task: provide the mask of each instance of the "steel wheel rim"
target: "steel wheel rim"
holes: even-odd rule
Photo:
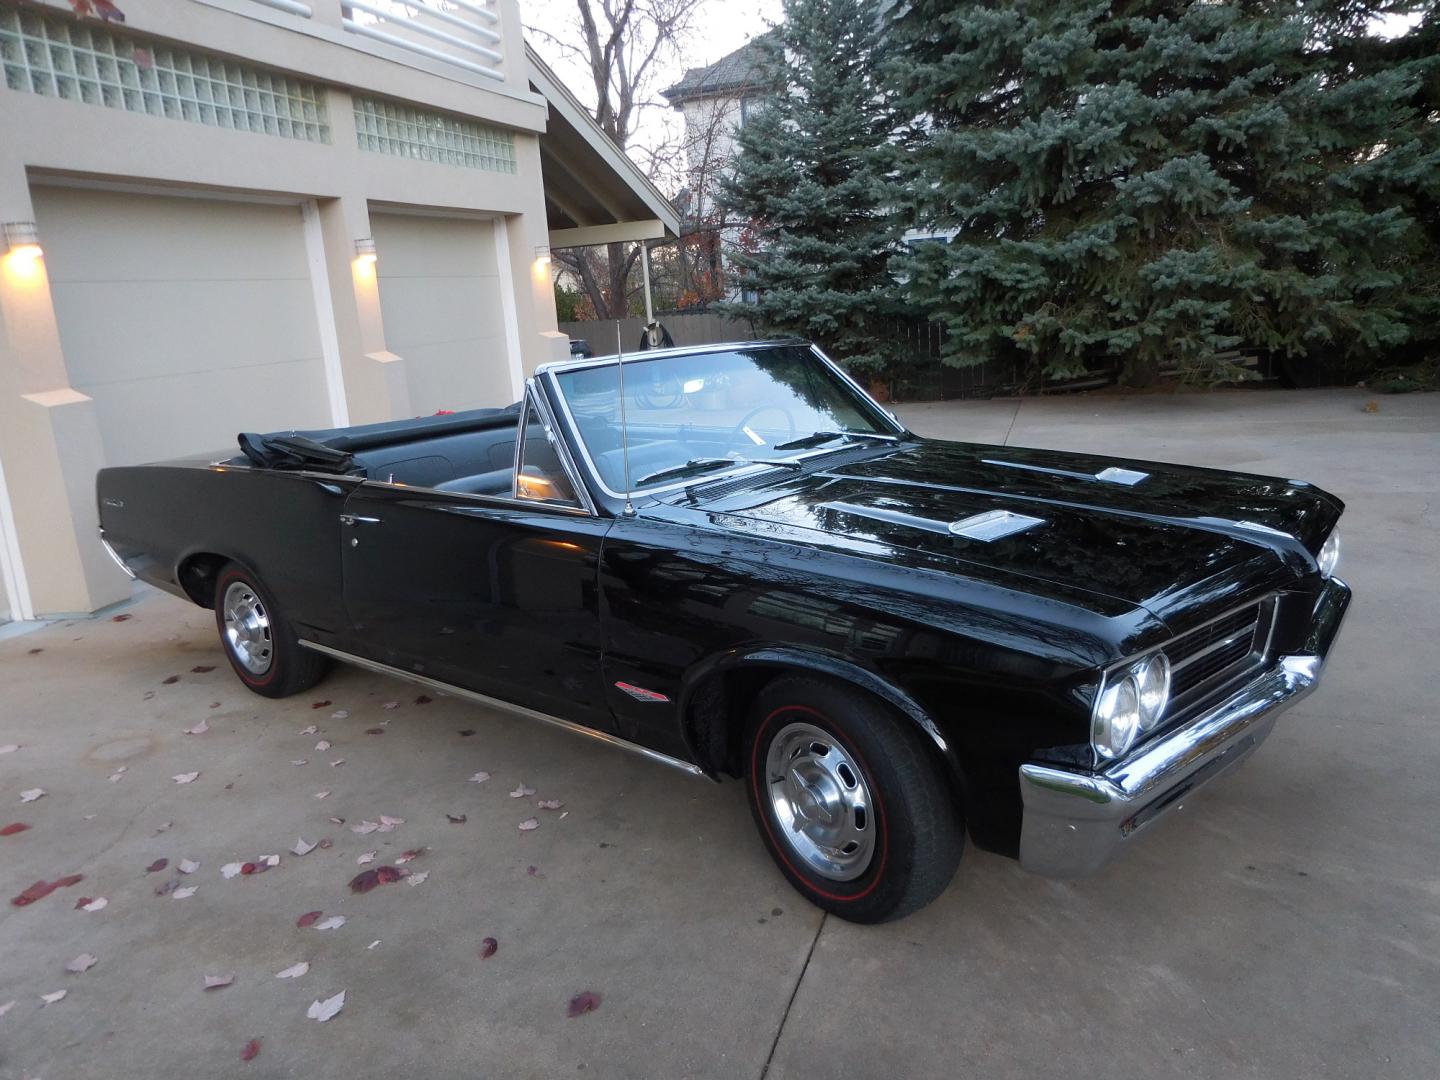
[[[766,758],[766,788],[782,844],[814,872],[833,881],[850,881],[865,873],[874,854],[874,825],[868,784],[857,763],[831,734],[812,724],[799,722],[784,726],[771,741]]]
[[[222,602],[222,612],[225,640],[232,655],[248,673],[263,676],[271,667],[273,660],[273,646],[270,621],[265,603],[247,583],[234,581],[227,589]]]

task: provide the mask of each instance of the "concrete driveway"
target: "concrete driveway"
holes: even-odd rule
[[[646,1077],[1424,1077],[1440,1076],[1440,648],[1440,508],[1440,396],[1382,397],[1371,413],[1364,392],[1323,390],[956,403],[901,408],[903,419],[926,435],[1125,454],[1308,478],[1348,500],[1342,570],[1357,596],[1322,690],[1289,713],[1265,748],[1095,879],[1061,884],[1024,875],[1013,862],[968,849],[953,887],[932,907],[900,923],[867,929],[824,917],[790,891],[759,848],[737,784],[712,785],[559,732],[443,698],[417,704],[414,687],[340,668],[314,692],[279,703],[247,694],[225,667],[208,613],[149,591],[113,619],[75,620],[0,639],[0,744],[21,744],[0,757],[0,823],[32,826],[0,840],[0,882],[7,900],[38,880],[84,876],[25,907],[0,907],[0,1008],[0,1077]],[[353,895],[346,886],[368,850],[382,863],[423,846],[407,869],[430,876]],[[278,868],[224,879],[221,866],[278,853]],[[325,1024],[305,1018],[308,1005],[346,991],[344,1010]],[[297,918],[311,910],[348,919],[339,929],[297,928]],[[585,990],[601,995],[597,1010],[568,1019],[567,1003]],[[403,817],[393,831],[356,834],[354,824]],[[296,837],[333,844],[296,857]],[[83,974],[65,970],[81,953],[97,959]],[[304,960],[309,972],[283,981],[276,973]],[[204,991],[209,976],[234,976],[231,986]],[[242,1047],[259,1038],[259,1057],[242,1064]],[[85,897],[108,900],[102,911],[76,909]]]

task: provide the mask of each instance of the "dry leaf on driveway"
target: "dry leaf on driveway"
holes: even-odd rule
[[[333,703],[329,700],[321,700],[323,701],[318,701],[311,704],[311,708],[315,710],[330,706]]]
[[[362,835],[366,835],[379,830],[380,826],[378,822],[363,820],[358,824],[351,827],[351,831]]]
[[[87,953],[82,953],[65,965],[65,971],[73,973],[83,973],[91,968],[98,962],[96,957]]]
[[[247,1062],[254,1060],[260,1054],[262,1041],[260,1038],[255,1038],[248,1041],[242,1049],[240,1057],[242,1061]]]
[[[117,783],[125,777],[126,768],[122,766],[112,773],[107,778],[110,783]]]
[[[158,872],[164,870],[168,865],[168,860],[164,858],[158,858],[146,868],[146,872]]]
[[[16,752],[21,748],[19,743],[18,745],[13,743],[0,746],[0,754],[7,754]]]
[[[189,886],[176,889],[170,894],[172,899],[180,900],[192,897],[198,891],[198,886]]]
[[[357,857],[357,864],[362,865],[366,865],[374,861],[378,854],[377,850],[363,853]]]
[[[227,879],[232,878],[242,873],[244,864],[239,862],[234,862],[223,865],[221,869],[222,876]]]
[[[383,708],[387,710],[392,710],[399,707],[399,701],[391,701],[384,703]]]
[[[428,850],[423,847],[415,849],[407,850],[395,859],[396,865],[401,865],[413,861]]]
[[[490,957],[494,955],[498,949],[498,941],[493,937],[487,937],[482,940],[479,952],[479,956],[482,960]]]
[[[294,766],[303,766],[308,764],[308,759],[293,759],[289,762]]]
[[[381,939],[376,939],[370,943],[367,947],[367,951],[374,949],[381,944]]]
[[[459,815],[452,815],[447,812],[445,815],[450,824],[465,824],[468,820],[468,816],[463,814]]]
[[[489,773],[481,770],[470,777],[468,782],[477,783],[482,783],[489,780],[491,777]]]
[[[341,758],[334,760],[330,761],[329,764],[332,767],[337,767],[344,764],[346,759]]]
[[[0,836],[11,836],[25,831],[31,828],[28,824],[20,822],[16,822],[0,828]]]
[[[204,976],[204,990],[211,990],[223,988],[229,986],[233,983],[235,977],[232,973],[225,975],[208,975]]]
[[[537,803],[538,808],[548,810],[558,810],[562,808],[564,804],[559,800],[550,799],[548,800],[539,800]]]
[[[329,789],[314,793],[314,798],[319,799],[327,798],[331,793]]]
[[[512,790],[509,794],[511,798],[522,798],[535,794],[535,789],[527,786],[522,782],[518,785],[516,789]]]
[[[391,831],[396,827],[405,823],[405,819],[381,814],[380,817],[380,827],[379,831],[386,832]]]
[[[328,1021],[341,1011],[345,1003],[345,990],[324,1001],[315,1000],[307,1010],[307,1017],[322,1022]]]
[[[338,720],[343,720],[348,719],[349,715],[348,710],[340,709],[331,714],[331,719]]]
[[[409,886],[418,886],[428,879],[429,871],[409,874],[407,879]]]
[[[319,844],[305,841],[303,837],[297,837],[297,844],[291,849],[292,853],[298,856],[303,856],[314,850]]]
[[[168,677],[162,680],[162,685],[172,685],[178,683],[180,679],[180,675],[176,674]]]
[[[592,991],[584,991],[571,999],[567,1012],[568,1017],[574,1018],[597,1009],[601,1002],[601,995]]]
[[[425,705],[431,703],[432,699],[428,695],[422,694],[414,698],[414,704],[419,705]]]
[[[310,963],[301,961],[281,971],[276,973],[276,978],[285,979],[297,978],[305,974],[309,971]]]
[[[61,990],[41,995],[41,1000],[44,1006],[55,1003],[61,1000],[67,995],[68,990]]]
[[[318,733],[318,727],[312,724],[302,729],[299,733],[302,735],[314,735]]]
[[[76,909],[91,912],[99,911],[108,906],[108,899],[103,897],[92,898],[94,899],[82,898],[76,905]]]
[[[177,784],[188,784],[193,782],[200,774],[199,770],[195,772],[183,773],[172,776],[172,780]]]
[[[33,802],[46,795],[46,790],[39,788],[34,788],[21,792],[20,801],[23,803]]]
[[[322,912],[317,910],[308,912],[303,914],[297,920],[296,924],[297,928],[305,928],[313,926],[321,917]]]
[[[197,674],[205,674],[215,670],[214,665],[197,665],[192,667],[191,672]]]
[[[83,875],[73,874],[48,882],[42,879],[33,884],[11,900],[12,905],[18,907],[26,906],[43,898],[58,889],[72,886],[83,879]]]
[[[322,739],[317,742],[314,748],[317,751],[324,751],[331,748],[332,744],[329,740]]]
[[[199,861],[182,858],[177,865],[177,870],[183,874],[191,874],[195,872],[199,869],[201,864]]]
[[[521,831],[532,831],[538,828],[541,822],[534,818],[528,818],[519,823],[518,828]]]
[[[203,734],[209,730],[209,726],[207,721],[203,719],[189,728],[183,729],[183,733],[187,734],[196,735]]]
[[[12,1000],[0,1006],[0,1017],[2,1017],[12,1009],[17,1004],[17,1000]]]
[[[324,930],[337,929],[343,927],[347,921],[347,916],[338,915],[329,917],[315,924],[315,929],[320,930]]]

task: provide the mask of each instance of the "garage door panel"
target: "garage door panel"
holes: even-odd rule
[[[464,277],[496,274],[493,222],[377,213],[371,215],[372,234],[382,255],[380,271],[384,277]]]
[[[498,277],[488,276],[466,278],[382,279],[382,302],[387,340],[395,351],[400,352],[400,342],[410,349],[416,344],[432,344],[463,339],[476,335],[503,334],[503,309],[500,301]]]
[[[505,343],[503,337],[490,337],[412,348],[405,358],[409,379],[412,411],[418,415],[426,415],[441,409],[458,410],[470,407],[478,400],[493,408],[511,403],[515,397],[503,364]]]
[[[263,366],[291,360],[320,358],[321,350],[309,282],[279,281],[155,283],[151,282],[64,283],[51,286],[57,314],[65,328],[65,345],[73,385],[101,385],[132,378],[149,378],[231,367]],[[155,319],[136,319],[134,312],[164,312]],[[275,334],[275,325],[293,328],[282,337]]]

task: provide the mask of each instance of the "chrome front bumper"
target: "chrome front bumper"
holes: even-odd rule
[[[1020,782],[1024,806],[1019,859],[1024,869],[1049,877],[1081,877],[1097,871],[1127,839],[1226,769],[1244,759],[1269,735],[1278,714],[1314,690],[1352,595],[1346,583],[1333,578],[1326,584],[1312,616],[1309,638],[1301,652],[1279,658],[1275,665],[1210,711],[1098,773],[1081,773],[1035,764],[1021,765]]]

